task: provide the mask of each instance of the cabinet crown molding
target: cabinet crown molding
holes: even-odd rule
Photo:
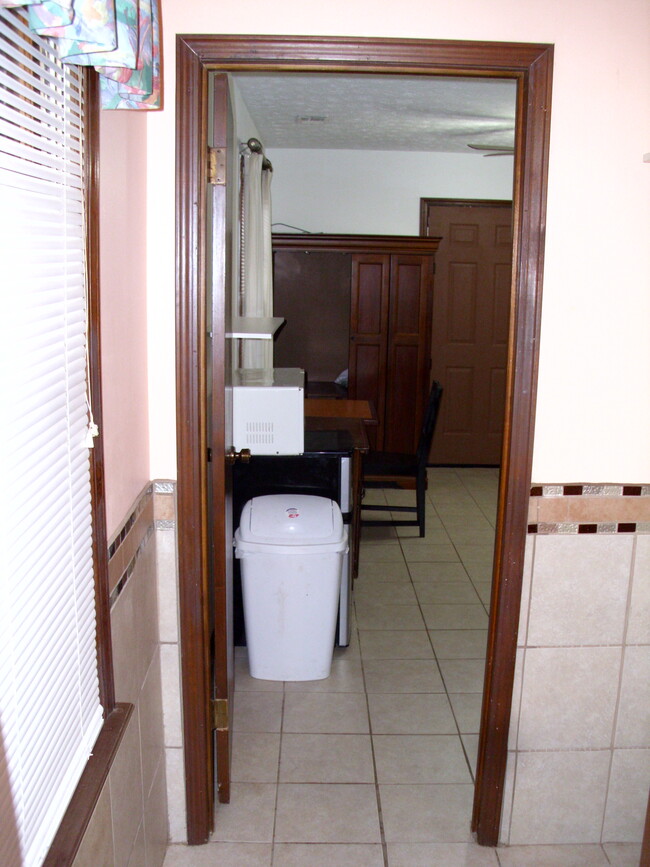
[[[367,252],[429,254],[434,253],[438,248],[441,238],[433,237],[389,235],[358,235],[336,234],[272,233],[272,244],[274,250],[287,249],[310,250],[326,250],[330,252]]]

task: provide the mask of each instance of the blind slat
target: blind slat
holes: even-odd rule
[[[4,95],[10,95],[14,94],[23,98],[23,105],[26,114],[35,116],[39,114],[43,119],[44,124],[53,124],[63,129],[64,124],[61,119],[65,112],[65,79],[54,79],[49,76],[35,75],[31,77],[27,68],[31,65],[21,56],[20,63],[13,63],[10,58],[5,59],[3,66],[10,74],[0,73],[0,86]],[[77,122],[79,129],[81,124]]]
[[[24,867],[40,867],[103,723],[97,676],[89,454],[87,447],[85,251],[83,199],[83,92],[81,71],[61,63],[49,43],[28,31],[25,10],[0,8],[0,222],[0,253],[6,302],[0,322],[0,388],[6,410],[0,430],[0,476],[3,480],[3,496],[0,500],[0,543],[5,567],[0,574],[0,712],[12,803],[1,807],[14,811]]]
[[[35,195],[44,195],[48,196],[52,195],[53,184],[46,179],[30,176],[20,172],[21,164],[20,160],[15,160],[16,171],[4,168],[0,164],[0,185],[3,189],[2,194],[5,201],[5,207],[8,207],[8,196],[13,194],[15,202],[12,202],[12,211],[21,213],[20,203],[30,191]],[[82,189],[69,186],[66,187],[66,202],[76,201],[81,203],[82,197]],[[20,195],[16,194],[16,189],[20,190]]]

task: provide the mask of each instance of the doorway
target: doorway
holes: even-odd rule
[[[208,160],[207,123],[208,76],[211,70],[250,69],[434,75],[482,75],[515,78],[518,84],[514,209],[514,261],[507,373],[505,421],[486,670],[472,826],[480,844],[495,845],[498,838],[506,760],[530,482],[542,276],[552,59],[552,46],[543,45],[375,39],[288,37],[178,36],[177,41],[177,391],[179,558],[184,727],[188,828],[188,843],[205,843],[211,829],[213,809],[212,773],[213,753],[206,665],[209,641],[206,613],[208,596],[206,479],[207,475],[206,400],[204,369],[205,308],[204,263],[208,241],[206,228]],[[220,438],[219,406],[213,406],[212,475],[216,500],[225,499],[226,467],[222,458],[229,444]],[[216,346],[225,342],[224,320],[213,322],[212,337]]]

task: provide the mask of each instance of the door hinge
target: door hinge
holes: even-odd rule
[[[226,181],[226,150],[222,148],[208,148],[208,183],[215,185],[225,185]]]
[[[229,714],[228,699],[213,699],[211,702],[211,721],[213,730],[229,730]]]
[[[209,446],[207,449],[207,462],[211,462],[212,460],[212,450]]]

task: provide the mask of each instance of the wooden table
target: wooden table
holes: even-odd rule
[[[314,398],[305,400],[305,430],[343,430],[349,433],[352,443],[352,497],[351,542],[352,576],[353,580],[358,576],[360,534],[361,520],[361,500],[363,491],[362,476],[362,455],[370,450],[365,424],[377,424],[377,417],[373,406],[368,400],[359,400]]]
[[[340,399],[334,398],[305,398],[304,403],[304,409],[305,417],[347,419],[358,419],[370,424],[378,424],[377,417],[373,404],[369,401],[365,400]]]

